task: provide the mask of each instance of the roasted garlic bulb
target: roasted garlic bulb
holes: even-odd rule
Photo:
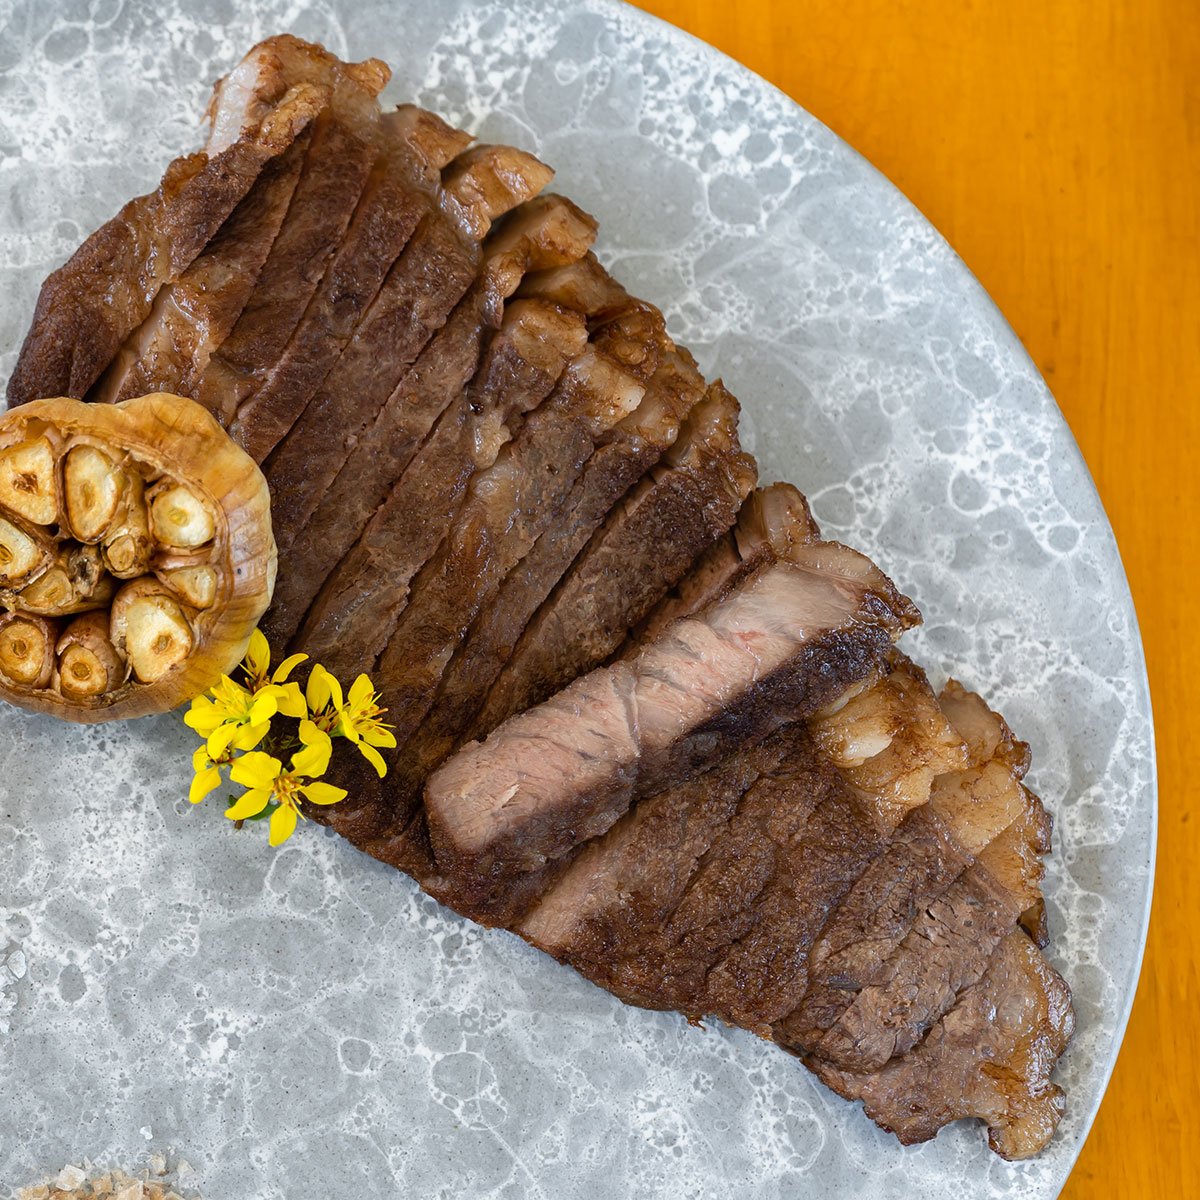
[[[0,417],[0,699],[83,724],[167,711],[203,692],[238,664],[273,591],[276,563],[267,485],[257,466],[201,406],[180,396],[154,394],[111,405],[56,399],[34,401]]]

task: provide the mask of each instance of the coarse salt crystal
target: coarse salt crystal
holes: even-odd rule
[[[86,1174],[81,1168],[71,1165],[66,1165],[59,1173],[53,1183],[56,1188],[69,1191],[79,1187],[86,1182]]]

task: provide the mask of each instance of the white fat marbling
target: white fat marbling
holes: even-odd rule
[[[277,854],[254,827],[235,836],[215,805],[192,810],[183,799],[190,736],[175,716],[84,733],[8,709],[0,714],[0,1188],[22,1184],[81,1156],[126,1165],[157,1150],[182,1153],[207,1200],[408,1195],[451,1197],[1052,1197],[1067,1174],[1100,1096],[1131,999],[1149,893],[1154,821],[1154,771],[1148,694],[1134,614],[1110,529],[1068,429],[1013,333],[955,255],[897,192],[832,134],[744,69],[626,7],[528,0],[373,2],[0,0],[0,379],[10,371],[42,277],[129,196],[154,184],[171,155],[198,146],[207,87],[259,37],[288,29],[350,56],[380,55],[397,69],[390,97],[418,99],[485,136],[534,148],[559,169],[558,186],[602,219],[601,253],[625,282],[663,305],[675,333],[743,399],[747,440],[769,477],[789,477],[808,491],[826,531],[870,552],[920,602],[928,624],[908,645],[938,675],[952,672],[996,702],[1035,750],[1034,783],[1057,818],[1049,886],[1054,959],[1075,989],[1080,1031],[1059,1072],[1069,1107],[1057,1139],[1037,1162],[1011,1167],[988,1154],[979,1127],[960,1127],[906,1151],[781,1053],[748,1035],[627,1008],[508,935],[468,926],[332,835],[308,828]]]

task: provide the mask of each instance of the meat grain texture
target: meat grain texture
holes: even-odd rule
[[[469,917],[507,927],[630,1003],[739,1024],[777,1043],[904,1142],[922,1141],[963,1116],[984,1120],[992,1148],[1009,1159],[1035,1154],[1052,1136],[1065,1100],[1049,1077],[1074,1028],[1068,988],[1041,953],[1047,936],[1040,886],[1051,820],[1023,783],[1029,755],[997,714],[955,682],[938,694],[895,643],[920,618],[913,604],[863,555],[822,539],[801,494],[785,483],[757,489],[755,463],[738,445],[738,403],[671,340],[658,309],[627,294],[591,252],[596,222],[546,188],[553,172],[525,150],[481,145],[413,106],[381,112],[382,63],[344,64],[321,49],[284,35],[260,44],[215,89],[208,149],[171,164],[159,190],[129,203],[47,281],[8,392],[10,405],[61,393],[100,402],[159,388],[195,397],[264,465],[281,555],[279,588],[266,624],[277,649],[308,650],[378,679],[400,737],[384,782],[354,757],[338,764],[353,798],[314,814]]]

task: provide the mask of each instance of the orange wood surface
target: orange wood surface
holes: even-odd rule
[[[994,298],[1043,372],[1082,447],[1117,535],[1140,617],[1155,704],[1161,796],[1158,871],[1149,947],[1132,1018],[1112,1083],[1064,1198],[1097,1197],[1200,1198],[1200,1139],[1190,1130],[1188,1113],[1200,1100],[1200,832],[1190,808],[1199,790],[1189,771],[1195,760],[1200,642],[1195,588],[1200,566],[1200,3],[1189,0],[643,0],[640,6],[706,40],[767,78],[838,133],[892,179],[947,238]]]

